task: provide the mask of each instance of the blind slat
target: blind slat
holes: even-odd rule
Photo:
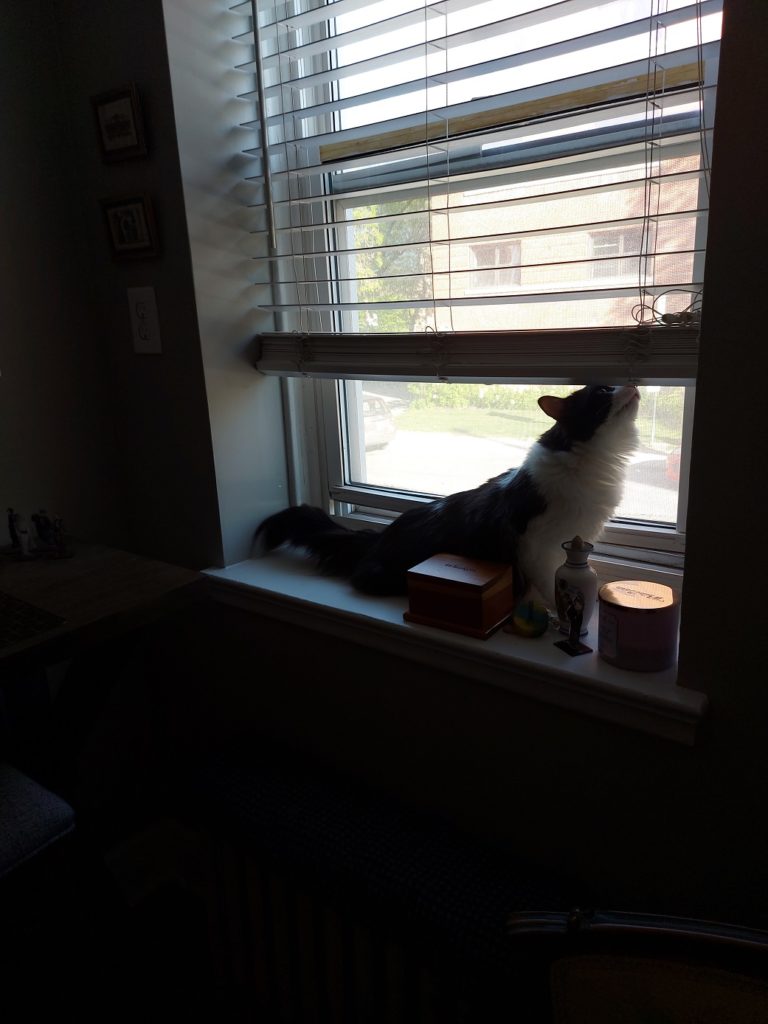
[[[485,379],[500,382],[539,381],[545,383],[595,382],[616,383],[617,368],[636,358],[642,383],[685,384],[695,379],[698,354],[697,331],[684,328],[658,328],[649,330],[619,329],[568,331],[504,332],[402,335],[352,335],[319,333],[290,335],[267,333],[260,335],[256,367],[264,374],[351,379],[449,380],[454,381]]]
[[[372,40],[378,40],[387,34],[425,25],[425,19],[432,19],[433,26],[445,23],[448,12],[443,14],[443,4],[427,4],[399,14],[369,21],[364,25],[348,31],[335,32],[331,26],[321,36],[296,47],[281,49],[262,58],[266,70],[280,63],[289,64]],[[609,6],[615,0],[561,0],[511,17],[494,17],[492,22],[476,21],[471,28],[449,35],[438,35],[428,38],[429,45],[447,49],[488,39],[487,24],[495,25],[494,36],[506,31],[519,31],[533,27],[539,28],[546,23],[571,15],[594,12],[596,8]],[[402,54],[404,59],[423,54],[423,43],[416,46],[402,46],[390,53]],[[463,11],[482,4],[482,0],[454,4],[455,10]]]
[[[371,6],[371,0],[327,0],[327,2],[305,12],[294,12],[283,17],[275,17],[275,4],[267,4],[267,17],[260,25],[260,30],[265,38],[271,38],[281,31],[293,31],[326,23],[331,19],[336,19]],[[446,13],[453,14],[481,5],[488,0],[430,0],[425,4],[414,4],[420,10],[434,8]]]
[[[503,239],[543,238],[571,234],[581,235],[594,232],[631,227],[641,227],[645,222],[645,217],[638,215],[626,218],[613,218],[601,221],[566,223],[544,227],[466,235],[446,234],[441,237],[427,237],[411,242],[384,243],[373,246],[359,246],[348,248],[341,246],[334,247],[333,252],[336,256],[362,254],[371,250],[382,252],[390,250],[405,250],[431,246],[436,248],[464,245],[484,241],[492,242]],[[705,210],[697,209],[677,211],[655,215],[653,219],[657,224],[669,224],[675,221],[696,219],[705,217]],[[296,250],[283,254],[273,254],[270,258],[282,257],[287,258],[309,257],[327,255],[327,250],[321,249]],[[292,235],[314,233],[326,224],[285,229],[282,233],[288,238]],[[344,224],[331,225],[339,230]]]
[[[437,229],[408,241],[374,241],[367,244],[362,241],[345,249],[342,239],[359,225],[414,221],[420,224],[427,219],[427,210],[423,212],[388,218],[370,218],[346,221],[324,222],[291,226],[279,225],[280,234],[303,247],[297,252],[307,254],[319,254],[328,250],[307,248],[320,231],[334,231],[336,235],[335,254],[363,252],[370,249],[382,251],[393,248],[401,249],[431,244],[437,246],[473,243],[484,239],[490,241],[508,238],[534,238],[554,235],[590,232],[644,225],[646,218],[642,215],[623,217],[615,215],[602,220],[583,221],[577,219],[563,220],[537,227],[509,225],[500,230],[463,234],[445,222]],[[677,220],[691,220],[706,216],[706,209],[693,205],[686,205],[674,210],[655,213],[652,218],[657,225],[668,224]],[[444,207],[431,211],[432,215],[440,212],[457,214],[456,220],[461,221],[462,209],[448,211]],[[302,236],[307,239],[306,243],[300,240]],[[260,228],[252,233],[258,235]]]
[[[325,302],[309,299],[291,303],[278,303],[264,304],[260,308],[271,311],[286,311],[298,306],[303,310],[330,312],[401,310],[462,308],[504,305],[557,302],[579,303],[597,299],[618,299],[636,296],[638,292],[638,283],[623,286],[591,288],[586,285],[575,290],[524,291],[474,296],[443,297],[394,300],[335,302]],[[648,295],[659,296],[669,290],[694,293],[700,285],[695,282],[683,282],[649,286],[645,290]]]
[[[520,348],[521,328],[535,337],[562,324],[579,345],[589,339],[578,330],[605,324],[660,323],[662,313],[698,315],[706,245],[708,163],[719,43],[716,21],[724,0],[538,0],[394,0],[390,3],[292,1],[291,6],[259,0],[258,64],[246,61],[241,70],[259,69],[261,106],[249,155],[261,162],[253,176],[259,201],[250,205],[256,299],[260,312],[275,314],[277,323],[315,335],[322,326],[354,339],[435,331],[464,334],[477,323],[488,329],[527,379],[547,363]],[[321,352],[333,376],[354,376],[342,364],[354,352],[344,340],[336,352]],[[501,373],[492,357],[475,365],[463,349],[456,364],[463,373]],[[376,367],[396,371],[397,348],[375,349]],[[695,359],[670,354],[681,376],[695,374]],[[608,367],[620,349],[608,345],[589,364]],[[303,334],[302,350],[318,368],[316,342]],[[552,356],[578,361],[572,350],[552,348]]]
[[[640,262],[653,259],[669,262],[676,258],[693,256],[704,253],[704,249],[677,249],[657,250],[650,255],[634,253],[600,257],[596,256],[580,259],[518,263],[502,263],[458,269],[432,270],[421,275],[410,273],[393,273],[388,275],[388,281],[409,281],[418,276],[439,281],[459,280],[468,275],[487,275],[506,270],[526,271],[559,267],[573,270],[586,266],[603,269],[609,274],[613,273],[612,268],[621,265],[623,277],[627,276],[624,266],[629,263],[639,267]],[[310,278],[295,276],[288,287],[338,284],[363,283],[374,279],[372,274],[349,277],[342,273],[329,277],[315,275]],[[321,258],[323,254],[296,253],[279,257],[267,257],[268,261],[278,259],[300,261]],[[519,292],[506,290],[505,295],[513,295]],[[631,287],[637,290],[637,285],[634,281]],[[515,236],[505,236],[515,241]],[[488,240],[483,236],[483,242]]]
[[[438,70],[433,83],[442,88],[482,76],[523,69],[559,57],[581,58],[582,65],[587,51],[609,43],[616,43],[634,38],[647,48],[647,19],[637,21],[583,34],[566,40],[559,40],[537,48],[449,70]],[[289,101],[296,99],[300,104],[302,96],[309,95],[304,82],[300,91],[292,90],[287,82],[278,87],[288,102],[283,105],[283,109],[267,117],[267,124],[278,124],[287,116],[295,123],[311,118],[352,109],[417,93],[424,94],[426,77],[423,72],[416,78],[348,96],[339,96],[327,102],[295,106]],[[686,7],[670,13],[665,19],[668,29],[690,19],[693,8]],[[498,32],[497,25],[486,25],[487,35],[482,38],[493,39]],[[714,10],[721,4],[721,0],[704,0],[703,6]],[[401,62],[403,53],[394,53],[392,62]],[[427,73],[426,82],[430,82],[431,76]],[[697,77],[692,72],[690,81]]]
[[[419,43],[397,50],[373,53],[363,61],[354,62],[321,70],[314,70],[295,77],[281,74],[280,79],[266,88],[266,97],[270,99],[295,86],[300,86],[303,90],[314,89],[332,83],[339,83],[364,73],[383,70],[395,66],[404,59],[422,56],[424,49],[424,43]],[[553,11],[557,8],[568,13],[582,13],[596,6],[589,0],[561,0],[561,2],[550,6],[549,10]],[[525,14],[526,24],[520,24],[521,28],[534,24],[536,11]],[[721,4],[723,0],[713,0]]]
[[[459,160],[448,156],[454,171],[439,167],[438,158],[445,149],[430,144],[401,151],[399,160],[389,161],[386,154],[379,159],[378,154],[356,161],[341,161],[326,168],[312,167],[282,171],[273,167],[273,180],[279,185],[292,186],[290,196],[294,203],[316,202],[321,196],[328,199],[343,198],[343,192],[331,187],[339,182],[354,196],[376,195],[381,189],[401,187],[405,191],[427,186],[431,166],[434,191],[448,182],[461,188],[482,187],[481,178],[492,188],[506,180],[518,180],[525,174],[541,177],[549,172],[552,177],[578,173],[580,164],[586,174],[598,161],[607,166],[626,163],[638,158],[642,163],[647,144],[634,134],[629,140],[623,137],[595,138],[569,150],[502,154],[493,161],[482,152],[468,167],[457,167]],[[693,149],[700,153],[704,140],[711,148],[712,128],[682,132],[673,127],[668,134],[662,128],[664,149],[662,156],[671,160]],[[397,177],[397,166],[406,166],[402,178]],[[324,192],[313,191],[322,182],[327,184]],[[407,165],[408,159],[416,161],[416,169]],[[382,186],[375,184],[377,176]]]
[[[322,129],[295,138],[289,135],[285,141],[299,151],[319,152],[321,163],[347,156],[432,141],[467,132],[502,126],[516,120],[526,120],[565,112],[572,106],[597,105],[624,98],[647,83],[647,61],[638,60],[627,64],[594,70],[568,79],[566,90],[562,80],[548,81],[519,90],[513,90],[477,100],[435,107],[427,112],[409,113],[377,123],[375,133],[369,124],[333,131]],[[694,47],[667,54],[666,80],[670,87],[692,85],[697,53]],[[283,124],[291,128],[290,117]]]
[[[478,168],[472,171],[456,172],[450,175],[451,190],[469,191],[486,187],[513,187],[523,181],[541,181],[564,175],[583,174],[586,178],[598,171],[605,172],[613,168],[643,164],[645,147],[641,140],[628,143],[622,141],[612,145],[601,146],[597,157],[593,150],[551,157],[548,153],[536,161]],[[367,201],[375,203],[388,195],[394,201],[423,197],[429,187],[426,181],[419,182],[411,176],[402,181],[385,179],[383,184],[367,185],[367,177],[356,187],[313,195],[309,185],[306,189],[307,194],[294,194],[287,200],[275,199],[274,206],[291,205],[296,208],[305,205],[317,205],[331,198],[336,201],[355,200],[362,205]],[[666,163],[700,152],[700,138],[688,134],[681,137],[671,136],[664,139],[664,159]],[[300,177],[300,173],[293,174],[274,172],[273,176],[279,184]],[[445,183],[441,192],[434,181],[431,193],[433,198],[448,193]],[[355,176],[344,174],[341,178],[344,183],[355,184],[362,180]],[[245,179],[260,184],[260,180],[254,177]],[[380,177],[386,172],[382,168]]]

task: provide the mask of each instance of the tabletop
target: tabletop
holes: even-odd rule
[[[22,655],[60,653],[64,656],[84,645],[97,642],[160,617],[168,610],[201,595],[207,587],[207,578],[199,572],[103,545],[74,542],[72,557],[18,559],[9,547],[0,551],[0,617],[6,628],[0,627],[0,664],[7,665]]]

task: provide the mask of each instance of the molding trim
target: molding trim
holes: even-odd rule
[[[371,598],[352,592],[345,582],[318,576],[306,562],[288,554],[254,559],[222,569],[208,569],[214,599],[241,609],[395,655],[472,681],[500,687],[512,693],[690,746],[695,740],[697,726],[707,707],[706,695],[677,685],[675,670],[658,673],[634,673],[618,670],[601,661],[595,654],[561,663],[553,643],[525,640],[500,631],[485,641],[402,621],[406,603],[404,598]]]

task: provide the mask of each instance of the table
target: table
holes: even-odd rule
[[[170,610],[202,596],[208,586],[207,578],[198,572],[103,545],[74,542],[74,555],[67,558],[16,560],[7,548],[0,555],[0,591],[63,621],[45,624],[32,635],[0,647],[0,674],[22,664],[52,662],[70,657],[89,647],[160,618]]]
[[[117,665],[147,625],[163,631],[165,619],[207,595],[209,580],[201,573],[99,544],[74,542],[72,557],[18,560],[9,547],[0,551],[0,595],[11,597],[11,603],[26,602],[37,619],[35,631],[22,639],[0,644],[0,754],[10,755],[25,768],[43,764],[53,749],[54,731],[58,728],[60,744],[68,742],[61,727],[61,712],[54,723],[54,705],[61,706],[61,693],[78,702],[69,717],[86,717],[108,691]],[[84,681],[83,663],[90,663],[97,683],[88,687]]]

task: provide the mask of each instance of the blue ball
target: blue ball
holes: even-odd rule
[[[510,631],[518,635],[526,637],[538,637],[543,635],[549,627],[549,613],[545,605],[533,600],[526,600],[518,603],[513,612]]]

